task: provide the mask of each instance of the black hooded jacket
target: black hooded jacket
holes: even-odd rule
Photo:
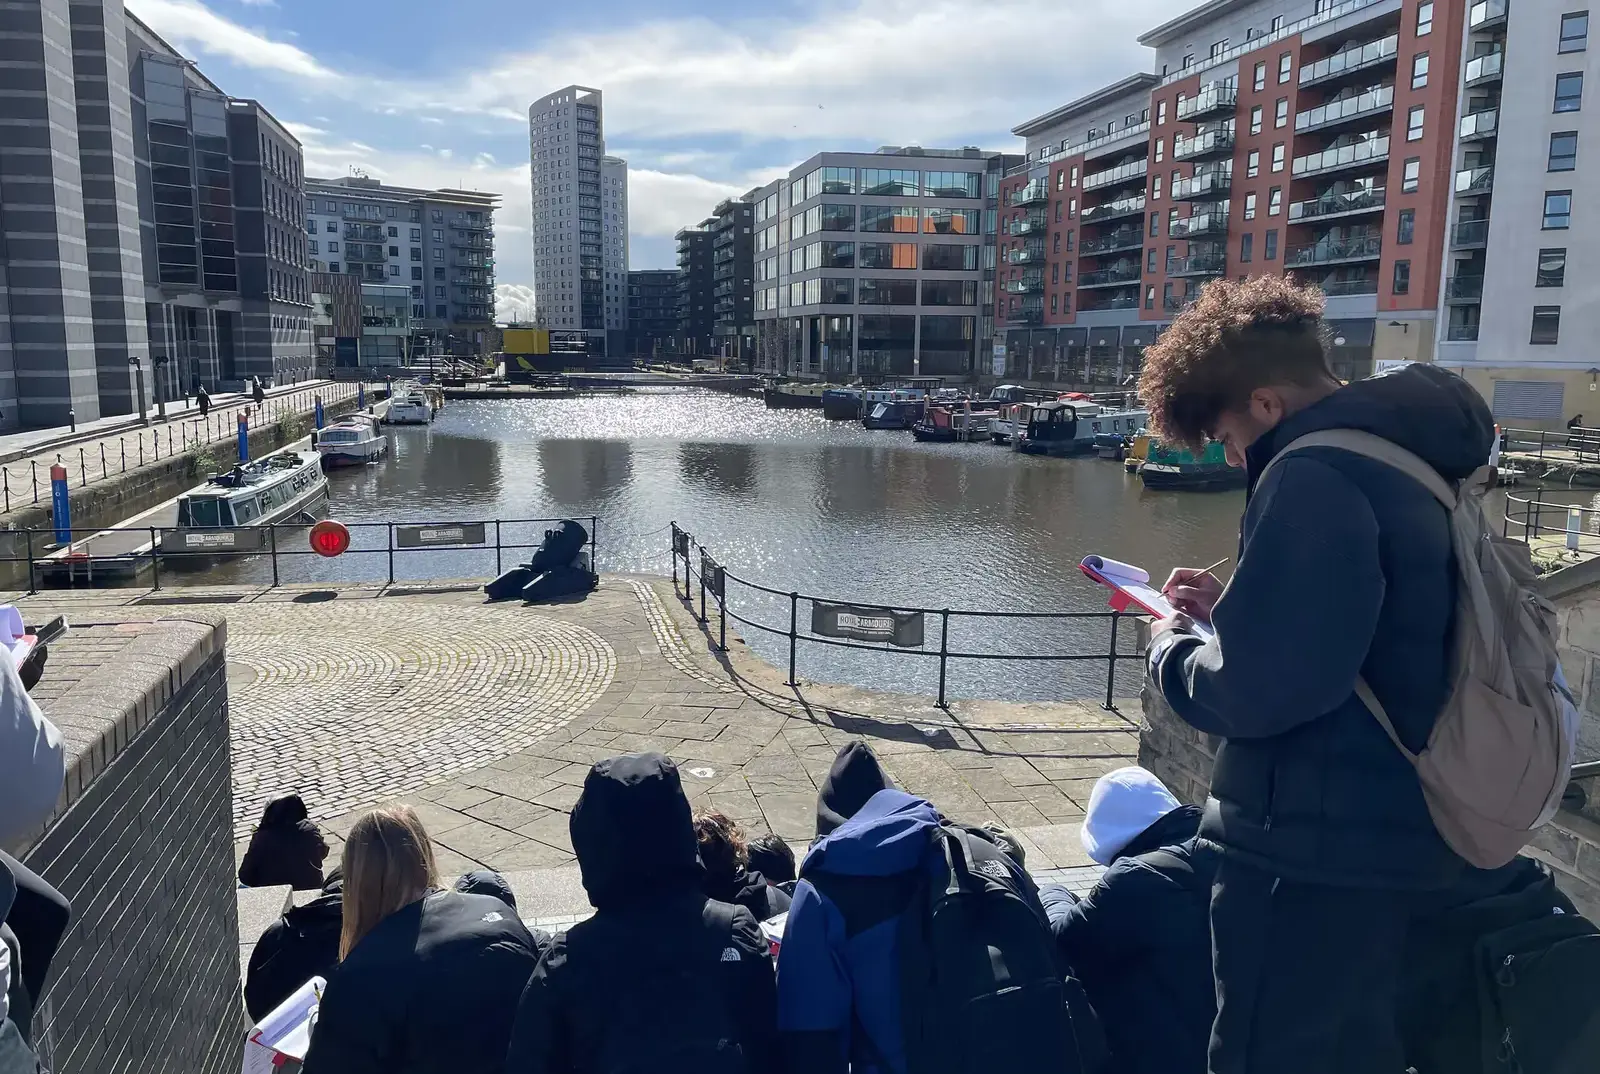
[[[342,921],[342,878],[336,876],[328,881],[316,899],[288,911],[266,929],[251,952],[244,988],[246,1009],[253,1022],[259,1022],[313,976],[329,977],[338,964],[338,952]]]
[[[506,1074],[583,1074],[600,1069],[602,1052],[617,1047],[618,1011],[627,1009],[653,981],[718,982],[691,999],[696,1003],[720,1003],[750,1071],[781,1070],[776,1045],[776,988],[769,946],[750,912],[707,900],[690,809],[673,762],[657,753],[619,756],[595,764],[571,816],[571,837],[585,889],[597,913],[555,939],[523,993],[506,1062]],[[652,1051],[653,1041],[638,1040],[638,1069],[671,1074],[681,1072]],[[732,915],[731,937],[724,921]]]
[[[322,866],[329,848],[315,822],[309,819],[305,804],[299,795],[288,795],[269,802],[264,810],[261,822],[253,833],[238,874],[240,883],[250,887],[288,885],[297,890],[319,889],[324,881]]]
[[[1410,750],[1423,747],[1448,694],[1457,571],[1447,513],[1423,485],[1381,462],[1326,446],[1297,450],[1259,480],[1266,465],[1297,437],[1325,429],[1357,429],[1384,437],[1426,460],[1447,480],[1461,480],[1486,463],[1493,435],[1491,414],[1471,385],[1425,363],[1349,385],[1291,415],[1256,441],[1246,453],[1251,489],[1242,528],[1238,568],[1213,610],[1214,640],[1179,635],[1152,647],[1151,668],[1162,694],[1178,715],[1196,729],[1221,736],[1201,836],[1257,869],[1303,882],[1423,890],[1451,885],[1464,867],[1432,824],[1416,773],[1353,691],[1357,676],[1364,676]]]
[[[820,839],[829,834],[856,814],[876,792],[894,787],[868,743],[853,739],[841,748],[818,793],[816,838]]]
[[[707,897],[714,900],[741,906],[748,910],[757,921],[766,921],[788,911],[791,900],[791,896],[768,882],[761,872],[741,867],[730,875],[718,876],[708,870],[703,890]]]

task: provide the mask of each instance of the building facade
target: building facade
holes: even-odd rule
[[[979,338],[983,267],[996,248],[985,240],[985,177],[997,179],[1002,157],[973,148],[951,150],[887,147],[871,153],[821,152],[784,177],[752,193],[757,370],[810,379],[880,379],[911,376],[965,378],[975,372],[978,355],[988,341]]]
[[[714,322],[713,278],[710,221],[704,221],[693,227],[679,230],[675,236],[677,247],[677,311],[679,330],[678,353],[688,356],[708,356],[714,353],[712,338]]]
[[[628,239],[626,162],[605,155],[603,101],[601,90],[571,85],[536,101],[529,109],[534,275],[538,323],[555,331],[582,334],[591,353],[606,354],[608,345],[620,353],[625,348]]]
[[[753,360],[755,347],[755,330],[753,312],[753,207],[750,193],[742,198],[725,200],[714,208],[712,217],[708,222],[712,237],[712,328],[713,344],[718,354],[744,364]]]
[[[628,354],[633,357],[656,358],[676,356],[679,333],[678,311],[679,273],[673,270],[638,270],[628,273],[627,294]]]

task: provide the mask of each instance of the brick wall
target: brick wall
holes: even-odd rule
[[[74,917],[35,1020],[35,1038],[45,1065],[58,1074],[136,1070],[144,1074],[221,1074],[237,1070],[244,1029],[239,985],[224,629],[220,621],[195,622],[187,619],[78,629],[52,649],[44,706],[66,736],[72,754],[67,787],[57,814],[23,859],[73,901]]]

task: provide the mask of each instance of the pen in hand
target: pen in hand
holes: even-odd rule
[[[1219,593],[1222,582],[1215,574],[1215,570],[1227,563],[1231,557],[1225,557],[1210,566],[1196,570],[1185,569],[1175,570],[1162,589],[1162,593],[1171,601],[1178,610],[1209,622],[1210,605],[1216,600],[1215,595],[1207,596],[1193,584],[1202,578],[1209,576],[1218,587]]]

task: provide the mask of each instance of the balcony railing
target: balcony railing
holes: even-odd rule
[[[1323,280],[1318,285],[1325,295],[1334,297],[1376,294],[1378,289],[1378,280],[1376,276],[1366,276],[1353,278]]]
[[[1012,249],[1007,252],[1006,259],[1008,263],[1020,265],[1043,263],[1046,257],[1043,243],[1031,243],[1024,246]]]
[[[1454,226],[1451,233],[1451,246],[1455,249],[1468,249],[1486,246],[1489,222],[1487,218],[1458,221]]]
[[[1048,228],[1048,219],[1044,213],[1032,213],[1024,216],[1012,222],[1011,231],[1013,235],[1043,234]]]
[[[1120,228],[1097,238],[1083,240],[1080,246],[1080,253],[1084,255],[1101,255],[1141,247],[1144,239],[1144,234],[1141,228]]]
[[[1481,2],[1473,4],[1469,11],[1469,29],[1474,32],[1484,31],[1504,24],[1508,14],[1508,0],[1481,0]]]
[[[1214,170],[1198,173],[1191,177],[1182,179],[1172,185],[1171,195],[1174,200],[1194,200],[1223,197],[1231,190],[1231,171]]]
[[[1448,324],[1446,335],[1447,341],[1456,342],[1474,342],[1478,340],[1479,332],[1479,325],[1475,323],[1467,324],[1468,323],[1456,324]]]
[[[1353,143],[1330,148],[1324,151],[1294,158],[1291,175],[1298,178],[1381,162],[1387,159],[1389,150],[1389,137],[1385,134]]]
[[[1177,277],[1220,275],[1226,271],[1227,263],[1226,254],[1219,252],[1205,252],[1170,259],[1167,263],[1167,275]]]
[[[1228,231],[1228,219],[1226,213],[1212,212],[1192,215],[1187,218],[1174,221],[1169,230],[1169,237],[1175,239],[1222,235]]]
[[[1014,294],[1041,294],[1044,289],[1043,274],[1026,274],[1019,279],[1005,281],[1003,290],[1007,293]]]
[[[1141,271],[1138,264],[1089,271],[1081,274],[1078,284],[1079,289],[1137,285],[1141,279]]]
[[[1476,112],[1469,113],[1460,118],[1459,133],[1461,141],[1481,140],[1498,136],[1498,108],[1489,108]]]
[[[1181,311],[1191,300],[1190,296],[1186,295],[1164,295],[1162,301],[1163,311],[1175,313]]]
[[[1034,180],[1015,190],[1011,193],[1009,201],[1010,206],[1015,207],[1047,203],[1050,193],[1048,183],[1042,180]]]
[[[1234,131],[1224,127],[1219,127],[1192,138],[1174,140],[1173,157],[1175,161],[1196,160],[1215,155],[1231,153],[1235,143]]]
[[[1085,174],[1082,180],[1082,186],[1085,191],[1099,189],[1141,179],[1148,174],[1149,159],[1141,159],[1097,172]]]
[[[1381,113],[1393,108],[1394,86],[1381,86],[1354,96],[1333,101],[1298,113],[1295,118],[1295,129],[1298,134],[1329,127],[1340,123]]]
[[[1455,183],[1456,194],[1464,196],[1489,193],[1492,189],[1493,181],[1493,165],[1459,170],[1456,174]]]
[[[1290,203],[1289,217],[1290,223],[1381,210],[1385,206],[1386,194],[1385,186],[1346,192],[1330,192],[1313,199]]]
[[[1284,255],[1285,267],[1297,267],[1376,259],[1381,256],[1381,235],[1369,235],[1333,240],[1326,239],[1311,243],[1287,246]]]
[[[1178,121],[1183,122],[1198,120],[1216,113],[1233,111],[1236,107],[1238,91],[1236,85],[1223,82],[1213,82],[1202,88],[1195,96],[1185,98],[1178,103],[1175,114]]]
[[[1139,308],[1140,298],[1136,292],[1131,294],[1110,294],[1094,302],[1080,305],[1080,311],[1126,310]]]
[[[1481,302],[1483,290],[1483,276],[1479,275],[1466,276],[1458,275],[1446,278],[1445,298],[1447,302],[1461,303],[1474,303]]]
[[[1133,215],[1142,215],[1146,207],[1146,196],[1142,194],[1136,196],[1119,199],[1083,209],[1080,218],[1080,223],[1093,223]]]
[[[1466,64],[1464,76],[1465,85],[1469,87],[1498,81],[1502,77],[1504,52],[1498,49],[1471,60]]]
[[[1024,301],[1019,309],[1007,313],[1005,319],[1012,324],[1037,325],[1042,323],[1043,312],[1043,303],[1041,299],[1035,302]]]
[[[1392,34],[1384,38],[1338,52],[1312,64],[1300,67],[1299,86],[1304,87],[1394,61],[1398,51],[1398,34]]]

